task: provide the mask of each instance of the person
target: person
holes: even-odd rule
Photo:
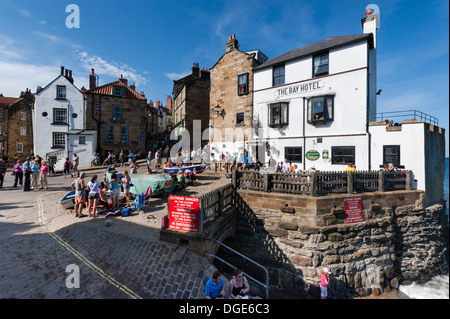
[[[125,166],[124,165],[124,154],[123,150],[120,150],[119,157],[120,168],[121,167]]]
[[[301,169],[299,168],[297,164],[294,164],[294,172],[298,174],[301,173]]]
[[[100,188],[100,183],[97,179],[97,175],[95,174],[91,177],[91,181],[87,183],[88,197],[88,208],[87,206],[89,217],[90,217],[94,218],[100,197],[100,193],[99,186]]]
[[[31,168],[32,172],[31,177],[31,189],[38,189],[39,173],[40,173],[38,163],[36,159],[34,159],[31,163]]]
[[[132,162],[135,157],[135,154],[132,152],[130,152],[128,156],[128,163],[130,167],[132,163]]]
[[[391,119],[388,123],[388,127],[393,127],[393,125],[394,121],[392,120]]]
[[[0,158],[0,188],[4,187],[3,186],[4,181],[4,177],[6,173],[7,169],[7,165],[6,164],[3,160],[4,159]]]
[[[49,168],[47,164],[47,161],[43,161],[40,168],[40,179],[41,187],[38,189],[43,189],[45,184],[45,189],[48,190],[48,182],[47,177],[49,174]]]
[[[388,163],[387,170],[388,171],[396,171],[397,169],[393,163]]]
[[[130,166],[130,170],[132,174],[137,174],[137,170],[139,167],[139,165],[137,163],[135,157],[132,161],[131,165]]]
[[[111,173],[115,173],[113,172],[117,173],[117,171],[115,167],[115,165],[112,165],[106,169],[106,172]]]
[[[79,158],[75,152],[72,159],[72,171],[71,176],[72,178],[75,172],[76,172],[78,177],[79,177],[78,167],[79,163]]]
[[[207,154],[205,150],[203,149],[201,153],[201,164],[205,164],[207,159]]]
[[[103,163],[102,166],[107,166],[112,164],[112,154],[109,150],[108,153],[108,154]]]
[[[54,164],[53,160],[49,157],[47,157],[47,163],[49,167],[49,174],[52,173],[54,177],[56,174],[54,168]]]
[[[224,284],[221,275],[219,271],[215,271],[212,276],[207,282],[205,286],[205,295],[206,299],[217,299],[215,298],[223,299],[225,295],[224,288]]]
[[[287,158],[285,158],[284,161],[282,168],[283,172],[290,172],[290,164]]]
[[[191,164],[193,165],[196,160],[197,154],[196,149],[195,151],[194,147],[191,153]]]
[[[80,218],[86,216],[82,214],[82,212],[85,202],[85,191],[86,187],[84,179],[85,177],[85,173],[81,173],[79,177],[72,182],[71,187],[75,192],[75,206],[74,206],[76,217]]]
[[[352,163],[348,163],[348,167],[343,171],[347,172],[354,172],[356,171]]]
[[[109,207],[108,202],[108,198],[106,193],[107,191],[107,187],[105,183],[105,182],[102,181],[100,184],[99,189],[99,204],[103,205],[105,207]]]
[[[149,173],[151,170],[151,165],[152,153],[153,152],[149,151],[147,157],[147,167]]]
[[[117,180],[117,175],[116,173],[112,173],[111,175],[111,179],[109,183],[110,188],[111,192],[110,193],[110,197],[112,205],[112,210],[114,211],[118,208],[119,204],[119,200],[118,202],[120,191],[119,182],[120,182],[118,178]]]
[[[182,169],[180,168],[177,174],[177,177],[178,185],[182,187],[184,186],[184,178]]]
[[[13,187],[17,187],[17,183],[19,182],[19,185],[22,186],[23,182],[23,171],[22,167],[21,162],[20,160],[17,160],[15,165],[14,166],[12,173],[14,176],[14,183]]]
[[[100,160],[98,154],[95,152],[94,152],[92,157],[91,158],[91,167],[94,166],[99,166],[100,164]]]
[[[67,156],[63,166],[63,170],[64,178],[66,178],[66,174],[70,174],[71,163],[68,157]],[[72,178],[72,175],[71,176]]]
[[[226,168],[225,167],[225,154],[222,152],[224,151],[222,151],[219,157],[220,163],[219,161],[220,171],[222,171],[222,167]]]
[[[127,170],[125,170],[123,171],[124,179],[123,186],[124,190],[124,192],[123,190],[127,202],[130,201],[130,194],[131,182],[131,178],[129,175]]]
[[[23,163],[22,168],[24,172],[25,179],[24,184],[24,191],[30,191],[31,177],[32,172],[31,167],[31,157],[27,157],[25,162]]]
[[[283,170],[283,162],[279,162],[278,164],[277,162],[276,171],[277,172],[282,172]]]
[[[249,160],[248,153],[247,150],[242,157],[241,159],[243,164],[244,169],[248,164]]]
[[[321,272],[321,281],[320,285],[321,295],[321,299],[326,299],[328,295],[329,276],[331,273],[331,272],[328,267],[324,267]]]
[[[231,299],[235,299],[239,296],[243,297],[247,295],[250,289],[248,282],[242,271],[236,269],[234,275],[229,284],[229,298]]]

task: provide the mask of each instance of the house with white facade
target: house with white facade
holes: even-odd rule
[[[85,131],[86,117],[84,94],[73,84],[72,71],[61,67],[61,74],[43,88],[39,87],[36,93],[33,114],[33,130],[34,154],[46,158],[49,156],[56,160],[55,169],[62,169],[65,157],[71,158],[75,152],[80,158],[80,166],[89,165],[92,154],[96,147],[95,131]]]
[[[379,26],[378,15],[366,10],[366,17],[362,20],[363,34],[332,37],[285,53],[253,69],[254,74],[253,117],[259,119],[258,131],[247,145],[250,155],[256,155],[262,163],[267,163],[269,155],[279,162],[287,159],[305,171],[313,166],[316,170],[331,171],[342,171],[351,163],[355,165],[357,170],[379,170],[383,165],[394,161],[397,167],[413,171],[413,189],[431,190],[434,179],[442,187],[445,142],[443,129],[430,122],[430,117],[418,116],[420,112],[412,114],[396,127],[386,127],[384,120],[379,118],[377,113],[376,54],[376,33]]]

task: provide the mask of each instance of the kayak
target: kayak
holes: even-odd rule
[[[68,193],[59,201],[62,207],[65,209],[73,208],[75,204],[75,191],[71,191]]]
[[[182,166],[181,168],[183,172],[183,173],[187,170],[190,172],[192,172],[195,167],[196,171],[196,174],[198,174],[202,173],[205,169],[206,168],[201,165],[199,164],[200,165]],[[178,174],[180,167],[175,166],[175,167],[168,168],[164,168],[164,172],[167,174],[171,175],[175,175]]]

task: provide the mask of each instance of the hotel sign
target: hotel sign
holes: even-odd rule
[[[280,88],[275,91],[275,95],[278,97],[291,95],[293,94],[304,93],[319,90],[323,88],[324,84],[322,81],[314,81],[312,82],[299,84],[282,88]]]

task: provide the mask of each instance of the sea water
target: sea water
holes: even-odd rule
[[[449,277],[448,273],[444,275],[437,276],[425,284],[421,284],[413,283],[407,286],[400,286],[399,289],[408,296],[413,299],[449,299]],[[445,167],[444,188],[444,198],[447,203],[447,218],[449,221],[449,158],[446,158],[445,161],[446,169]]]

